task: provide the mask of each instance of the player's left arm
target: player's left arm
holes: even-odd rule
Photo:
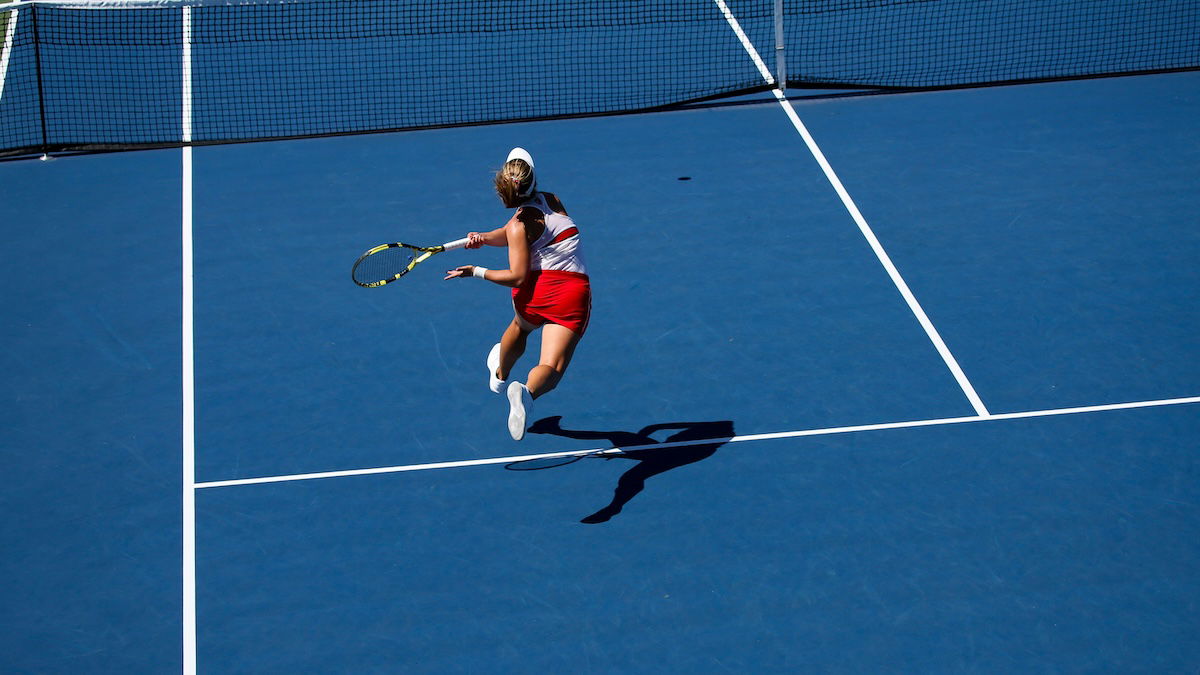
[[[542,194],[546,199],[548,205],[553,211],[565,215],[569,215],[560,199],[555,194],[544,192]]]

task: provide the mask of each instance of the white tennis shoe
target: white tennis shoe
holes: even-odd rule
[[[496,373],[500,362],[500,352],[501,346],[498,342],[491,350],[487,358],[487,365],[489,373],[489,388],[494,393],[501,393],[504,389],[506,381],[496,377]]]
[[[508,425],[511,437],[519,442],[524,437],[526,429],[526,420],[530,414],[533,400],[526,386],[519,382],[513,382],[508,385],[507,394],[510,406]]]

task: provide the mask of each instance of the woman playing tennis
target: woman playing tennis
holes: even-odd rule
[[[533,401],[554,389],[567,369],[577,345],[587,328],[591,307],[591,292],[585,264],[581,253],[578,229],[556,195],[537,190],[533,158],[523,148],[514,148],[495,178],[495,188],[505,206],[517,210],[504,226],[486,233],[469,232],[467,248],[478,248],[484,245],[508,247],[509,268],[503,270],[467,265],[448,271],[446,278],[479,278],[512,288],[514,318],[488,356],[489,387],[494,392],[506,391],[509,404],[508,427],[513,440],[522,440]],[[531,369],[525,382],[506,382],[514,365],[524,352],[529,334],[539,328],[543,329],[539,364]]]

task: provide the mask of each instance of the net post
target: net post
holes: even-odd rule
[[[774,7],[775,44],[776,66],[776,88],[782,91],[786,90],[787,82],[787,76],[785,60],[785,48],[783,0],[775,0]]]

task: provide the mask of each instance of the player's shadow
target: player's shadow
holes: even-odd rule
[[[596,512],[582,519],[581,522],[591,524],[606,522],[619,513],[625,505],[644,489],[646,480],[661,473],[708,458],[735,435],[733,421],[663,423],[649,425],[637,432],[569,430],[561,427],[561,415],[540,419],[528,429],[529,433],[547,434],[582,440],[607,440],[613,447],[623,448],[671,443],[686,443],[677,447],[648,448],[626,451],[612,458],[636,461],[635,465],[624,473],[618,481],[612,501]],[[651,434],[667,430],[678,430],[661,442],[653,438]]]

